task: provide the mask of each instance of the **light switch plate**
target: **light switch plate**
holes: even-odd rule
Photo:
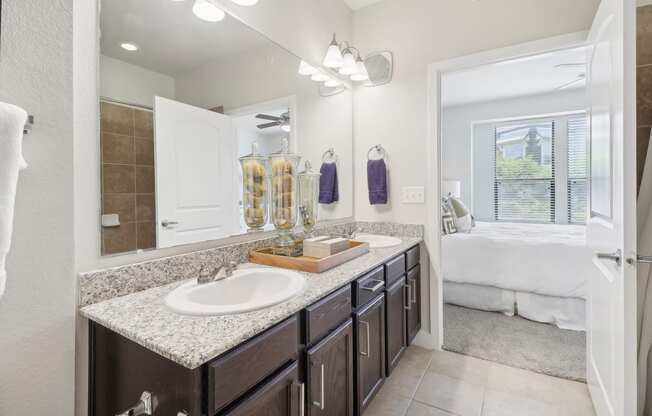
[[[421,204],[425,203],[425,188],[422,186],[416,186],[412,187],[402,187],[402,203],[409,204]]]

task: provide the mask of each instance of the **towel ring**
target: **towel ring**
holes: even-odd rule
[[[376,145],[371,147],[368,152],[367,155],[368,160],[374,160],[370,157],[374,151],[378,152],[379,156],[380,156],[379,159],[385,159],[387,154],[386,150],[379,144]]]
[[[34,116],[29,114],[25,125],[23,129],[23,134],[25,135],[30,133],[34,124]]]
[[[338,161],[338,157],[333,148],[330,148],[324,152],[322,156],[322,163],[323,163],[327,162],[330,157],[330,159],[331,163],[335,163]]]

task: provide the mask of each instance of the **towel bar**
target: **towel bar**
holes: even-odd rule
[[[29,134],[31,131],[34,124],[34,116],[32,115],[28,115],[28,118],[26,123],[24,127],[23,133],[25,134]]]

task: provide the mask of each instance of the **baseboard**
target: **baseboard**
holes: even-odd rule
[[[417,334],[414,339],[413,344],[420,347],[431,350],[441,350],[441,347],[438,343],[436,337],[422,329]]]

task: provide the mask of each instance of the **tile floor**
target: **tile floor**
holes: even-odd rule
[[[409,347],[400,363],[366,411],[364,416],[578,416],[595,416],[586,384],[557,378],[445,351],[432,352],[418,347]]]

